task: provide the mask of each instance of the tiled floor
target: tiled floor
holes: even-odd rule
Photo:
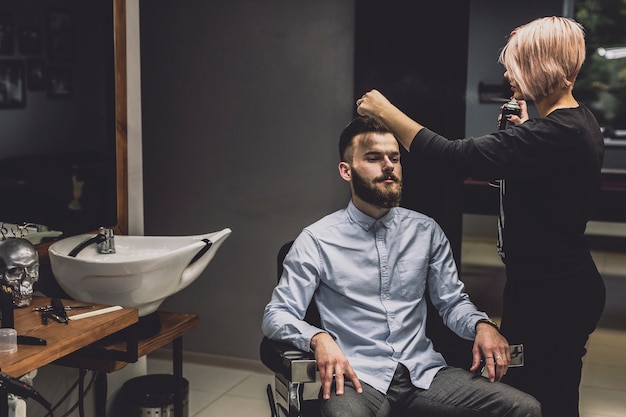
[[[264,417],[270,417],[270,412],[266,391],[267,384],[273,384],[274,377],[260,367],[246,370],[245,365],[228,367],[218,366],[219,358],[208,358],[208,360],[190,361],[186,359],[183,366],[183,375],[189,382],[189,417],[231,417],[235,416]],[[152,356],[148,356],[148,373],[170,373],[172,364],[169,356],[157,355],[157,359]]]
[[[607,284],[607,307],[599,328],[592,335],[588,344],[588,353],[584,360],[583,379],[581,389],[581,417],[624,417],[626,413],[626,302],[626,253],[594,251],[594,257]],[[267,373],[262,366],[253,361],[238,361],[227,358],[208,358],[196,356],[185,357],[184,374],[190,385],[189,417],[230,417],[234,416],[269,417],[270,413],[267,399],[266,385],[273,382],[273,376]],[[499,311],[498,297],[487,297],[482,289],[490,286],[492,295],[494,288],[502,288],[504,280],[500,262],[495,254],[493,242],[477,239],[466,238],[463,243],[462,262],[463,278],[472,297],[485,303],[482,307],[493,315]],[[169,354],[158,353],[148,358],[148,373],[171,373]]]

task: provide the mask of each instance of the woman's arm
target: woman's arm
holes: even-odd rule
[[[411,144],[415,136],[424,126],[413,120],[395,106],[378,91],[374,89],[366,93],[356,102],[358,114],[372,117],[384,123],[393,133],[406,150],[410,150]]]

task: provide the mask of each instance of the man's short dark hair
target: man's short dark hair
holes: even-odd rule
[[[354,137],[360,134],[365,133],[377,132],[382,133],[392,133],[383,123],[378,121],[375,119],[368,116],[357,116],[345,127],[340,136],[339,145],[339,152],[340,160],[344,162],[351,161],[352,155],[348,155],[346,151],[351,145]]]

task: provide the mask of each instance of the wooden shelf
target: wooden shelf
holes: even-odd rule
[[[161,327],[160,331],[156,335],[138,340],[138,357],[144,356],[164,346],[185,334],[199,325],[199,318],[197,315],[178,313],[159,312]],[[92,354],[88,350],[84,352],[80,351],[62,358],[54,363],[66,366],[81,368],[105,372],[114,372],[126,366],[129,363],[124,361],[96,358],[97,354]],[[93,348],[109,350],[125,350],[125,343],[122,341],[103,341],[93,344],[88,348]]]

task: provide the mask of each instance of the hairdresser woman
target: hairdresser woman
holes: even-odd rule
[[[600,190],[603,140],[598,123],[590,111],[576,100],[571,91],[585,57],[584,30],[577,22],[561,17],[548,17],[535,20],[514,30],[499,57],[515,98],[522,106],[521,118],[513,115],[514,126],[487,135],[458,140],[448,140],[408,117],[376,90],[370,91],[357,100],[357,113],[372,116],[385,123],[409,152],[409,160],[438,172],[487,180],[501,179],[501,210],[499,222],[499,252],[506,267],[507,280],[503,296],[502,333],[511,344],[524,343],[525,366],[509,369],[504,381],[535,396],[542,404],[544,417],[577,417],[582,361],[588,336],[595,328],[604,308],[605,288],[590,253],[584,232]],[[539,114],[538,118],[528,119],[525,100],[533,100]]]

